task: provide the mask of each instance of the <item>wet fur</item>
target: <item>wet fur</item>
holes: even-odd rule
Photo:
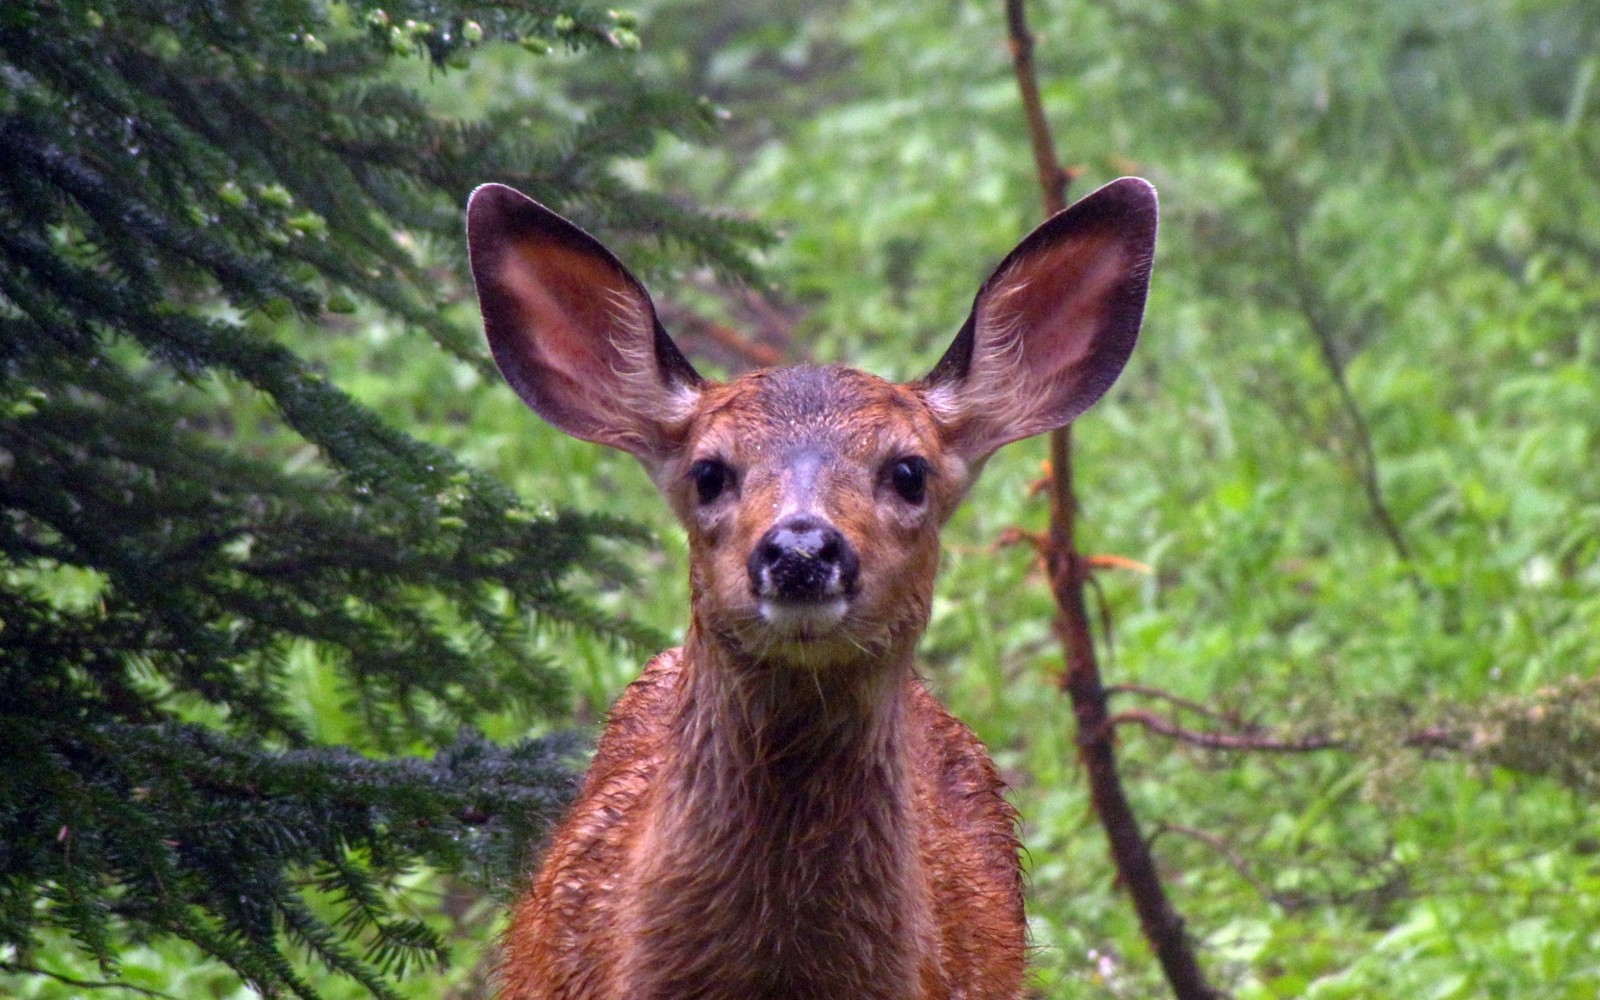
[[[1023,903],[1013,813],[992,765],[973,734],[938,705],[906,667],[883,678],[890,691],[875,706],[815,687],[809,679],[745,677],[712,664],[693,671],[677,649],[660,655],[618,701],[575,811],[557,832],[539,880],[517,909],[506,943],[505,994],[508,998],[659,997],[746,1000],[790,998],[1015,997],[1024,972]],[[596,882],[570,877],[579,868],[613,874]],[[938,913],[938,923],[916,924],[917,913]],[[737,707],[707,719],[708,705]],[[907,907],[905,895],[935,894]]]
[[[507,939],[506,997],[521,1000],[597,998],[845,998],[871,1000],[1017,997],[1025,965],[1025,938],[1014,814],[981,744],[928,694],[912,671],[915,647],[927,623],[939,553],[938,532],[969,486],[964,463],[945,453],[940,428],[914,390],[843,367],[804,367],[756,372],[728,385],[706,385],[685,452],[666,463],[658,480],[690,531],[693,618],[684,648],[658,657],[617,704],[576,811],[558,832],[532,893],[519,908]],[[745,557],[796,490],[786,455],[797,448],[822,457],[816,509],[844,531],[861,556],[861,583],[850,614],[826,638],[786,642],[761,620],[747,576]],[[698,510],[684,468],[713,454],[746,472],[725,505]],[[881,468],[900,454],[927,455],[933,464],[926,502],[916,508],[885,497]],[[611,873],[598,882],[572,877],[578,871]]]
[[[1154,190],[1127,178],[1092,195],[1027,236],[981,288],[968,321],[927,379],[903,386],[842,366],[761,370],[724,385],[701,379],[662,330],[645,289],[594,237],[508,187],[480,187],[468,208],[472,264],[492,351],[508,380],[530,406],[566,433],[631,451],[644,465],[690,535],[691,621],[683,648],[659,655],[616,704],[581,795],[550,847],[505,936],[502,975],[506,1000],[1016,1000],[1025,974],[1025,930],[1015,817],[982,745],[929,695],[913,672],[915,648],[929,620],[941,531],[989,454],[1006,442],[1064,425],[1106,391],[1127,359],[1138,331],[1155,234]],[[802,524],[834,530],[858,560],[850,590],[820,602],[759,593],[750,561],[771,529]],[[908,456],[928,463],[921,499],[899,493],[893,469]],[[728,473],[709,500],[696,487],[695,462],[718,462]]]

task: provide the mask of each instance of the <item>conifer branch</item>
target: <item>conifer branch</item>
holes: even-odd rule
[[[659,637],[606,613],[570,588],[576,571],[603,582],[627,580],[626,563],[605,546],[644,538],[640,527],[611,517],[534,510],[503,484],[366,407],[299,349],[328,311],[418,332],[488,375],[479,332],[445,306],[469,293],[461,267],[460,204],[474,183],[559,167],[555,194],[612,230],[727,274],[754,275],[749,253],[768,233],[639,191],[609,168],[667,131],[692,137],[711,125],[706,110],[681,96],[640,92],[594,100],[588,120],[572,125],[569,100],[547,92],[502,108],[500,129],[451,120],[389,73],[397,60],[424,58],[441,74],[469,57],[478,36],[515,42],[535,33],[581,53],[621,47],[614,15],[563,1],[535,7],[499,0],[466,8],[401,0],[351,26],[340,11],[279,1],[204,7],[159,0],[105,11],[23,5],[0,20],[0,745],[11,781],[0,789],[0,837],[12,866],[0,890],[0,947],[23,955],[47,931],[106,968],[130,940],[182,938],[266,995],[313,996],[319,966],[378,996],[394,996],[393,978],[443,960],[443,943],[399,910],[399,871],[422,865],[492,883],[520,870],[524,852],[570,793],[574,740],[564,736],[494,747],[469,728],[490,712],[559,718],[566,710],[563,669],[535,637],[551,627],[617,644],[657,645]],[[293,696],[307,660],[346,703],[366,752],[320,745]],[[402,755],[420,744],[445,747],[429,760]],[[52,974],[13,963],[12,975]]]

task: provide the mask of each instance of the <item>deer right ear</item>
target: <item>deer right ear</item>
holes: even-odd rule
[[[704,381],[663,330],[647,291],[601,243],[572,223],[508,186],[487,183],[471,193],[467,216],[471,266],[492,356],[509,383],[525,402],[551,424],[576,437],[630,451],[653,469],[675,448]]]
[[[971,314],[945,355],[919,386],[944,428],[950,447],[971,462],[980,462],[1003,444],[1066,425],[1103,395],[1119,375],[1134,346],[1142,320],[1157,230],[1157,198],[1152,185],[1131,176],[1106,185],[1043,223],[1011,252],[977,293]]]

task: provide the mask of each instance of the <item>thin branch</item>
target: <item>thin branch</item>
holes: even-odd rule
[[[1353,750],[1358,747],[1354,741],[1322,735],[1287,737],[1273,735],[1259,731],[1231,732],[1187,728],[1158,713],[1145,710],[1128,710],[1111,715],[1104,724],[1108,732],[1123,724],[1137,725],[1148,730],[1206,750],[1235,752],[1306,753],[1328,750]],[[1466,735],[1443,726],[1431,726],[1405,734],[1400,741],[1401,746],[1416,749],[1463,750],[1471,742]]]
[[[1163,688],[1133,683],[1121,683],[1107,686],[1107,694],[1111,696],[1122,694],[1134,694],[1161,700],[1211,719],[1226,720],[1224,713],[1198,702],[1180,696]]]
[[[1350,325],[1337,319],[1324,283],[1318,280],[1308,260],[1303,228],[1308,200],[1289,172],[1274,164],[1277,148],[1274,135],[1262,135],[1251,120],[1242,81],[1263,82],[1261,68],[1252,65],[1242,32],[1216,33],[1199,32],[1186,37],[1182,45],[1173,48],[1218,109],[1222,128],[1229,132],[1251,176],[1256,182],[1282,236],[1284,262],[1294,306],[1317,346],[1319,359],[1334,388],[1340,410],[1352,430],[1355,454],[1335,456],[1349,464],[1377,527],[1403,564],[1408,581],[1419,591],[1426,586],[1413,565],[1413,551],[1383,492],[1376,447],[1364,414],[1347,377],[1346,364],[1338,349],[1339,334]],[[1131,6],[1121,10],[1135,31],[1158,32],[1162,28]],[[1191,18],[1203,17],[1198,0],[1173,0]]]
[[[1074,175],[1060,166],[1043,106],[1033,59],[1034,39],[1027,26],[1023,0],[1006,0],[1008,35],[1021,99],[1029,128],[1029,135],[1046,216],[1052,216],[1065,208],[1067,192]]]
[[[787,360],[784,353],[775,348],[755,341],[746,337],[729,327],[705,318],[699,327],[699,331],[709,339],[736,354],[742,359],[758,367],[771,367],[784,364]]]
[[[1070,428],[1064,428],[1051,434],[1051,518],[1046,565],[1059,612],[1053,625],[1065,652],[1066,667],[1061,686],[1070,696],[1077,725],[1079,754],[1087,777],[1094,808],[1107,837],[1122,886],[1126,886],[1146,936],[1178,1000],[1209,1000],[1220,995],[1205,979],[1180,916],[1169,902],[1156,864],[1126,796],[1117,771],[1114,735],[1093,641],[1084,590],[1091,573],[1089,561],[1076,550],[1075,524],[1078,508],[1072,481]],[[1033,62],[1034,41],[1026,23],[1023,0],[1006,0],[1006,13],[1014,67],[1023,104],[1046,214],[1062,211],[1071,175],[1060,167],[1043,109]]]
[[[1210,750],[1291,753],[1313,752],[1331,749],[1348,749],[1350,744],[1346,741],[1323,736],[1284,738],[1260,734],[1244,734],[1186,728],[1157,713],[1145,710],[1131,710],[1113,714],[1106,722],[1110,728],[1125,724],[1133,724],[1191,745]]]
[[[1325,292],[1312,274],[1305,257],[1298,192],[1287,190],[1293,182],[1261,161],[1260,157],[1252,156],[1250,166],[1277,217],[1286,248],[1285,258],[1297,307],[1318,348],[1318,352],[1356,441],[1355,474],[1375,520],[1397,555],[1407,565],[1407,574],[1415,585],[1421,582],[1412,567],[1413,552],[1383,493],[1376,450],[1370,429],[1348,379],[1345,363],[1338,349],[1338,323],[1330,314]]]
[[[1085,574],[1084,585],[1092,589],[1095,599],[1095,604],[1104,645],[1107,664],[1114,669],[1116,665],[1116,653],[1113,616],[1110,604],[1098,577],[1092,571]],[[1092,560],[1085,558],[1084,563],[1086,569],[1092,570]]]
[[[1245,858],[1222,837],[1199,829],[1181,825],[1161,822],[1149,839],[1152,845],[1164,833],[1173,833],[1195,840],[1208,846],[1221,855],[1231,868],[1263,898],[1287,911],[1304,908],[1304,903],[1294,897],[1277,892],[1255,875]]]
[[[1179,825],[1162,823],[1151,837],[1152,843],[1164,833],[1174,833],[1197,841],[1213,849],[1223,857],[1228,865],[1262,897],[1287,912],[1303,911],[1318,905],[1344,906],[1392,899],[1407,892],[1409,881],[1404,865],[1393,861],[1393,843],[1378,857],[1364,859],[1354,852],[1346,852],[1354,860],[1375,873],[1376,884],[1347,891],[1275,890],[1254,874],[1247,860],[1223,837],[1200,829]],[[1323,876],[1331,881],[1336,877],[1325,872]],[[1381,873],[1382,868],[1390,869],[1390,874]]]
[[[94,990],[120,989],[163,1000],[179,1000],[174,995],[153,989],[119,981],[84,980],[37,967],[9,962],[0,962],[0,970],[13,974],[42,976],[77,989]]]
[[[738,326],[752,329],[749,334],[711,318],[680,301],[666,300],[658,304],[662,321],[681,338],[701,337],[730,353],[739,368],[775,367],[805,359],[796,357],[792,331],[795,320],[759,294],[747,289],[735,290],[712,285],[704,290],[725,299]]]
[[[1153,575],[1154,571],[1150,565],[1127,557],[1111,554],[1103,554],[1086,557],[1088,564],[1092,570],[1113,569],[1119,569],[1135,571],[1147,575]]]

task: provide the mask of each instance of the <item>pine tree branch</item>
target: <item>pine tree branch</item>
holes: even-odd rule
[[[388,73],[397,58],[424,57],[442,74],[468,53],[478,32],[512,42],[533,31],[578,51],[622,46],[615,15],[562,0],[535,6],[504,0],[463,8],[405,1],[352,26],[322,6],[276,2],[202,8],[155,0],[106,12],[70,7],[1,17],[0,22],[0,574],[0,737],[11,782],[0,800],[0,837],[17,866],[0,887],[0,944],[21,954],[46,929],[108,968],[128,940],[180,937],[266,995],[311,996],[318,962],[374,995],[393,996],[392,978],[443,954],[427,925],[397,913],[398,871],[421,864],[491,879],[519,869],[525,847],[560,808],[570,784],[571,740],[497,748],[455,730],[488,712],[562,713],[564,669],[546,649],[551,625],[610,643],[657,644],[643,627],[609,616],[571,589],[577,571],[601,584],[628,579],[627,564],[601,541],[642,539],[644,529],[616,518],[534,511],[503,484],[361,405],[304,348],[324,307],[425,335],[485,373],[490,366],[476,331],[450,308],[465,298],[459,203],[475,182],[549,168],[559,197],[652,247],[660,266],[688,259],[749,277],[765,230],[643,192],[610,167],[665,133],[699,136],[712,120],[694,100],[642,91],[585,97],[591,117],[575,129],[561,82],[496,111],[497,130],[451,119]],[[380,761],[316,745],[294,697],[310,652],[318,684],[334,684],[366,747],[396,754]],[[347,891],[330,902],[304,877],[343,864]],[[447,747],[429,762],[399,755],[427,739]],[[179,712],[211,718],[213,731],[171,725]],[[566,131],[582,140],[558,150],[548,137]]]

